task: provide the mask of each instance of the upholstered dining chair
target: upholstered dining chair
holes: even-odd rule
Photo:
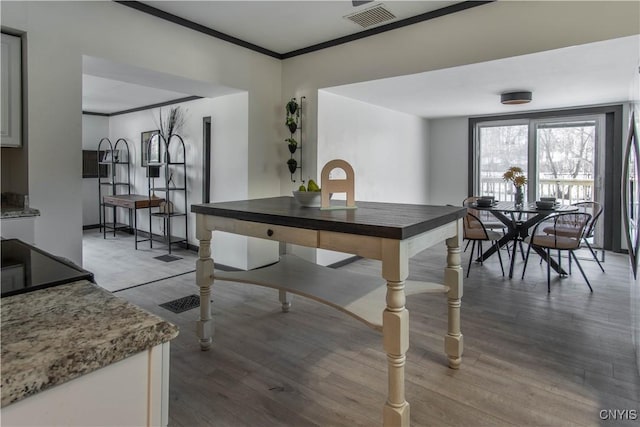
[[[475,196],[471,196],[464,199],[462,205],[467,207],[467,208],[472,214],[481,219],[485,227],[489,230],[498,230],[503,231],[507,228],[503,223],[499,221],[492,215],[489,212],[477,210],[469,206],[473,203],[477,201],[480,197]]]
[[[603,211],[603,209],[600,203],[591,201],[574,203],[571,206],[577,206],[580,212],[591,214],[591,219],[585,229],[582,240],[586,245],[603,273],[605,271],[597,255],[588,240],[594,237],[596,224]],[[552,227],[548,227],[543,230],[546,234],[558,233],[561,235],[571,235],[575,234],[575,230],[572,228],[572,224],[567,224],[563,225],[559,225],[556,230]],[[604,250],[603,253],[603,257],[602,261],[604,262]]]
[[[466,277],[470,276],[469,275],[471,264],[475,256],[474,253],[477,242],[478,244],[478,256],[482,254],[482,242],[485,241],[491,242],[491,244],[495,245],[501,268],[502,274],[504,277],[504,270],[498,241],[501,237],[501,234],[492,230],[488,230],[482,221],[475,215],[468,210],[463,222],[463,233],[464,239],[472,242],[472,247],[470,255],[469,264]]]
[[[569,273],[571,273],[571,258],[572,256],[591,292],[594,292],[574,252],[575,250],[580,248],[581,242],[592,217],[589,213],[583,212],[566,212],[553,214],[536,224],[530,236],[524,239],[529,245],[525,259],[522,275],[522,280],[524,278],[532,245],[547,251],[547,282],[548,292],[550,292],[550,272],[551,250],[557,250],[559,254],[563,251],[569,251]],[[558,263],[560,266],[561,258],[559,255]]]
[[[477,201],[481,197],[475,196],[469,196],[463,200],[462,205],[463,206],[467,207],[467,211],[474,215],[480,219],[487,230],[495,231],[498,230],[504,234],[506,231],[506,225],[499,221],[492,215],[488,212],[474,209],[471,205]],[[468,241],[465,247],[464,251],[466,251],[471,241]],[[509,251],[506,252],[510,253]]]

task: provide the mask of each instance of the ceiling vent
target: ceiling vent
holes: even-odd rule
[[[343,17],[365,28],[385,22],[396,18],[395,15],[385,8],[383,4],[379,4],[372,7]]]

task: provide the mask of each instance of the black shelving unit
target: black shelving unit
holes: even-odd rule
[[[165,200],[165,209],[149,207],[149,226],[152,248],[153,242],[152,217],[163,218],[164,232],[161,240],[167,245],[169,254],[171,254],[172,246],[176,244],[182,244],[186,249],[188,245],[188,218],[187,185],[186,152],[184,141],[180,135],[174,134],[167,140],[161,135],[153,136],[161,139],[161,156],[162,162],[158,163],[149,162],[147,166],[148,188],[149,197],[163,197],[155,193],[162,193]],[[184,237],[173,235],[172,230],[175,219],[184,219]],[[178,207],[175,202],[177,193],[183,193],[183,203]],[[155,178],[158,174],[164,187],[155,187]],[[157,168],[161,173],[155,174],[152,168]],[[149,151],[147,158],[151,158]],[[150,149],[152,144],[148,144]]]
[[[103,238],[106,238],[107,229],[112,230],[114,237],[117,230],[125,230],[130,231],[132,222],[130,211],[128,224],[117,222],[117,206],[103,202],[103,195],[131,194],[130,171],[130,153],[128,144],[125,139],[120,138],[114,144],[106,137],[101,139],[98,145],[97,154],[98,169],[100,172],[100,165],[107,165],[107,177],[103,177],[99,173],[98,184],[99,208],[100,227],[103,232]],[[106,211],[108,207],[112,212],[112,222],[107,222],[106,217]]]

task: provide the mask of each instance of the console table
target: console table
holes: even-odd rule
[[[158,207],[166,199],[160,198],[151,198],[147,195],[127,194],[120,195],[107,195],[103,196],[103,218],[105,218],[105,206],[123,207],[129,209],[131,219],[131,213],[133,217],[133,227],[135,239],[135,248],[137,251],[137,244],[142,241],[151,240],[152,236],[151,231],[151,224],[149,224],[149,239],[138,240],[137,216],[136,213],[137,209],[147,209],[151,207]],[[113,228],[115,236],[116,222],[115,214],[112,222],[114,222]],[[104,236],[106,237],[106,227],[103,227]]]
[[[202,351],[210,349],[214,328],[210,311],[211,286],[215,279],[249,283],[278,289],[283,312],[289,311],[291,304],[288,292],[308,297],[348,313],[383,334],[383,347],[388,356],[388,397],[383,409],[383,425],[388,426],[409,426],[409,404],[405,399],[404,372],[407,351],[409,347],[409,313],[405,306],[405,295],[424,292],[446,292],[448,305],[448,328],[443,345],[452,369],[460,368],[464,340],[460,331],[460,313],[463,277],[460,262],[463,219],[467,208],[367,202],[357,202],[357,209],[341,210],[324,210],[302,207],[291,197],[271,198],[193,205],[190,210],[196,214],[196,236],[199,241],[199,258],[196,262],[196,282],[200,289],[200,320],[196,325]],[[291,255],[285,255],[273,266],[245,272],[214,271],[214,262],[211,258],[212,231],[216,230],[304,246],[345,252],[382,261],[382,279],[321,267]],[[439,242],[446,242],[447,252],[443,284],[407,281],[410,257]]]

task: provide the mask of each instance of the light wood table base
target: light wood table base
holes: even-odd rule
[[[356,234],[346,234],[327,230],[292,227],[274,223],[255,222],[208,214],[196,213],[196,237],[200,240],[199,258],[196,263],[196,282],[200,289],[200,319],[197,325],[197,333],[202,351],[211,348],[214,329],[210,311],[211,286],[216,278],[222,281],[244,282],[278,289],[283,312],[289,311],[291,303],[288,293],[299,294],[343,311],[373,328],[382,331],[384,349],[387,354],[388,376],[388,397],[383,408],[383,426],[410,426],[410,407],[405,396],[405,374],[406,354],[409,348],[409,312],[405,306],[407,295],[425,292],[447,292],[448,328],[443,344],[451,368],[456,369],[460,367],[463,350],[463,337],[460,330],[460,314],[463,278],[461,264],[462,220],[458,218],[404,239],[398,239]],[[287,254],[275,265],[248,272],[232,272],[214,271],[214,263],[211,257],[211,238],[214,230],[313,247],[340,251],[382,261],[382,280],[366,276],[318,266]],[[420,251],[444,241],[447,247],[447,257],[443,284],[406,281],[409,274],[409,259]]]

